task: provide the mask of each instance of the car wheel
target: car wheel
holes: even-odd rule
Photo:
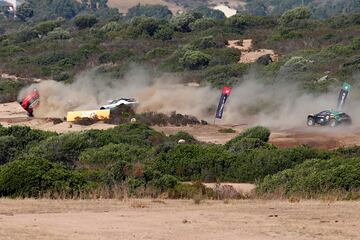
[[[335,119],[331,119],[329,123],[329,126],[333,128],[337,126],[337,121]]]
[[[315,122],[313,118],[308,118],[307,123],[308,126],[314,126]]]
[[[105,108],[103,107],[101,107],[100,110],[105,110]]]

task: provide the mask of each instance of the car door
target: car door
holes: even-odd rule
[[[326,123],[327,115],[328,117],[330,113],[327,111],[323,111],[319,113],[316,116],[315,121],[317,124],[321,124],[322,125]]]

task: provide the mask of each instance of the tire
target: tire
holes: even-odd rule
[[[335,119],[331,119],[329,122],[329,126],[332,128],[336,127],[337,125],[337,121]]]
[[[314,118],[308,118],[307,121],[307,125],[310,126],[314,126],[315,125],[315,121]]]
[[[101,107],[100,110],[105,110],[105,108],[103,107]]]

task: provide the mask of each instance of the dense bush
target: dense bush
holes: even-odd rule
[[[335,158],[337,159],[323,160],[311,160],[297,166],[295,168],[286,170],[271,176],[266,177],[260,184],[257,189],[260,193],[265,194],[279,192],[289,196],[294,194],[303,196],[304,197],[317,197],[319,194],[335,192],[336,191],[349,192],[353,190],[358,190],[360,187],[360,160],[357,158],[349,159]]]
[[[4,164],[8,162],[13,159],[19,150],[19,146],[17,144],[17,139],[13,136],[0,136],[0,165]]]
[[[188,13],[183,13],[173,17],[171,20],[171,22],[174,26],[177,31],[184,32],[190,32],[191,30],[190,25],[198,19],[202,18],[201,14],[199,14],[191,12],[186,12]]]
[[[210,68],[210,67],[204,72],[204,76],[203,76],[206,81],[217,87],[220,87],[226,85],[234,85],[241,82],[244,79],[242,78],[247,71],[249,67],[245,64],[232,63],[234,64],[222,65],[217,65]]]
[[[66,196],[73,196],[84,190],[86,183],[84,179],[81,175],[66,169],[60,165],[53,164],[46,160],[38,157],[31,158],[26,158],[14,161],[0,167],[0,196],[19,197],[38,197],[45,193],[62,194]]]
[[[208,55],[199,51],[187,50],[184,54],[179,60],[179,63],[184,67],[188,69],[193,70],[200,69],[206,67],[209,63],[211,59],[211,56]]]
[[[281,17],[279,21],[281,25],[286,26],[293,26],[294,23],[298,23],[299,20],[309,19],[311,15],[310,11],[308,8],[304,7],[298,7],[300,8],[295,8],[284,13]]]
[[[51,32],[50,31],[47,35],[48,38],[54,40],[63,40],[68,39],[70,38],[70,34],[69,31],[65,30],[61,28],[57,28],[53,29]]]
[[[201,6],[194,9],[194,12],[200,13],[203,17],[207,18],[218,19],[225,19],[226,17],[224,13],[222,11],[214,9],[205,6]]]
[[[34,29],[38,34],[45,35],[47,34],[56,28],[60,26],[63,21],[62,19],[57,19],[59,20],[52,20],[41,22],[34,27]]]
[[[100,148],[91,148],[84,151],[80,154],[79,161],[81,165],[87,168],[104,168],[108,166],[113,164],[118,161],[123,161],[128,163],[145,162],[149,162],[153,157],[153,153],[151,149],[147,148],[143,148],[126,144],[109,144]]]
[[[227,173],[228,167],[234,155],[226,151],[222,146],[210,145],[184,145],[180,144],[173,149],[161,155],[155,160],[154,165],[155,169],[159,171],[163,174],[167,174],[176,176],[185,181],[198,180],[213,181],[217,179],[223,179],[223,175]]]
[[[210,66],[223,65],[230,65],[239,62],[241,53],[236,49],[230,48],[220,48],[216,49],[211,49],[204,51],[208,54],[212,56],[212,58],[209,64]]]
[[[253,182],[261,179],[268,175],[274,174],[285,169],[293,168],[295,166],[309,159],[326,159],[330,158],[331,154],[306,147],[298,147],[287,149],[262,148],[258,148],[254,150],[238,154],[230,164],[226,173],[226,179],[231,181],[232,180],[243,182]]]
[[[246,138],[257,139],[264,143],[268,142],[270,135],[270,130],[264,127],[258,126],[256,127],[255,127],[247,129],[241,133],[239,135],[228,142],[227,142],[225,146],[229,149],[231,148],[235,148],[239,147],[238,142],[242,142],[240,144],[244,143],[242,140]],[[260,143],[256,143],[261,145]],[[255,142],[254,143],[256,146]]]
[[[12,80],[6,80],[0,79],[0,103],[9,102],[11,102],[17,100],[17,97],[20,90],[23,86],[23,85],[21,82]]]
[[[75,18],[74,23],[77,28],[82,29],[89,28],[95,25],[98,21],[96,17],[91,15],[82,15],[84,16],[79,16]]]
[[[126,17],[130,19],[135,17],[142,16],[158,18],[170,18],[172,15],[171,11],[166,7],[168,6],[158,5],[151,5],[147,4],[143,5],[139,4],[129,9],[127,13]]]
[[[27,150],[26,147],[39,142],[57,134],[55,133],[42,131],[40,130],[36,130],[29,128],[31,127],[17,126],[10,126],[12,127],[5,128],[1,127],[0,130],[0,136],[8,136],[15,137],[16,141],[16,145],[18,149]]]
[[[172,38],[173,32],[174,32],[172,27],[166,21],[162,21],[151,17],[137,17],[133,19],[132,19],[130,23],[130,25],[127,30],[130,37],[135,38],[142,36],[148,36],[163,40],[169,40]]]
[[[25,2],[25,3],[22,4],[17,8],[16,15],[20,20],[25,21],[29,18],[33,17],[34,13],[34,9],[32,8],[30,4]]]
[[[197,31],[206,30],[210,28],[215,26],[216,25],[216,21],[210,18],[203,18],[199,19],[190,24],[190,27],[192,31]]]

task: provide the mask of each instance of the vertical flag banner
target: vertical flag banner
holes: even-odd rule
[[[216,118],[221,119],[222,119],[222,117],[225,105],[226,102],[231,93],[232,89],[231,87],[225,86],[222,91],[222,92],[219,103],[217,109],[216,114]]]
[[[344,105],[349,92],[351,90],[352,86],[349,84],[345,82],[342,86],[342,87],[339,94],[337,108],[340,112],[341,111]]]

